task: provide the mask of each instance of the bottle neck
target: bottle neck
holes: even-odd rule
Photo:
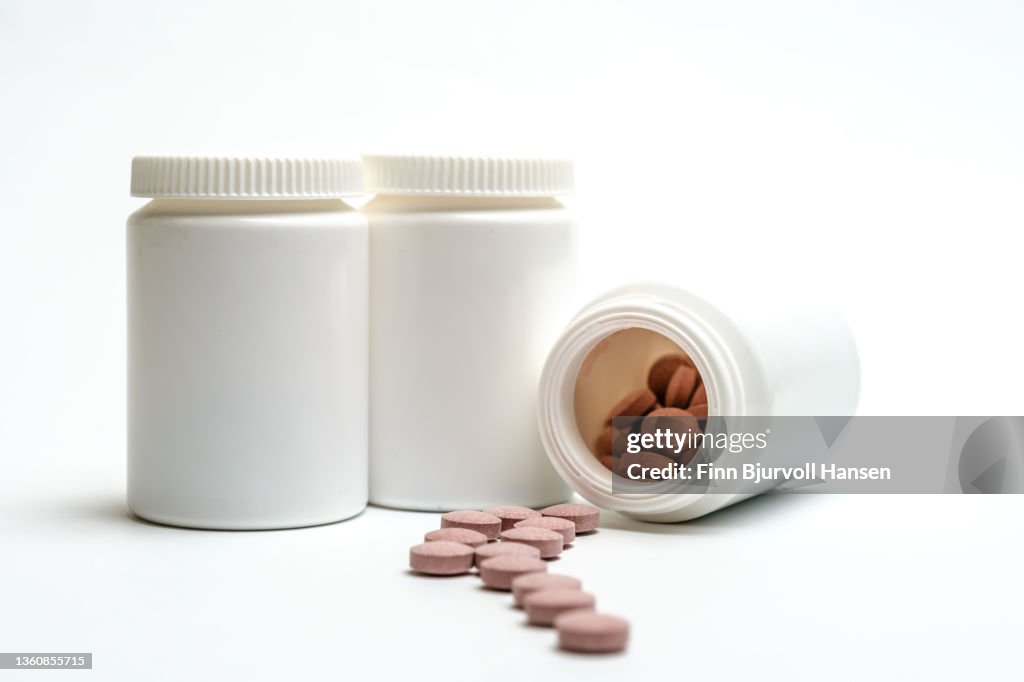
[[[154,198],[141,210],[145,212],[158,213],[165,215],[232,215],[318,213],[336,211],[352,211],[356,210],[340,199],[232,199],[212,198],[208,199],[196,198]]]
[[[367,203],[364,210],[368,212],[381,211],[396,212],[489,211],[525,210],[539,209],[544,210],[561,209],[566,207],[555,197],[505,197],[501,196],[487,197],[432,195],[378,195]]]

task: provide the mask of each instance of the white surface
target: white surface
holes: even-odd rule
[[[633,644],[625,656],[590,658],[556,652],[552,631],[524,626],[524,614],[511,608],[511,596],[483,591],[476,576],[441,579],[407,574],[407,548],[440,522],[437,514],[370,509],[357,519],[314,529],[244,533],[181,530],[146,524],[126,517],[116,489],[81,494],[63,488],[4,505],[0,526],[5,538],[3,615],[0,637],[6,651],[66,650],[95,652],[94,672],[4,673],[13,677],[114,680],[244,679],[248,680],[399,679],[402,672],[421,680],[828,679],[1016,679],[1024,603],[1019,585],[1024,566],[1018,544],[1024,529],[1019,497],[788,496],[756,499],[685,525],[645,525],[608,513],[598,534],[581,537],[550,569],[580,577],[602,609],[627,616],[633,624]]]
[[[977,668],[1018,678],[1021,619],[1021,498],[823,498],[711,516],[705,522],[646,533],[610,532],[572,551],[605,604],[633,616],[638,641],[628,658],[600,662],[553,659],[547,634],[517,630],[518,617],[461,584],[425,585],[401,575],[405,548],[430,519],[376,511],[330,529],[250,535],[176,531],[128,522],[122,515],[125,447],[124,219],[143,202],[128,197],[130,158],[137,154],[323,155],[357,151],[460,151],[567,154],[576,157],[583,296],[631,279],[679,276],[742,292],[774,280],[811,284],[845,310],[859,344],[864,374],[863,414],[1024,414],[1024,317],[1019,315],[1024,185],[1024,48],[1021,3],[667,1],[367,2],[47,2],[7,0],[0,5],[0,521],[0,650],[94,650],[101,679],[184,678],[212,659],[222,672],[237,664],[266,680],[300,668],[314,678],[349,678],[348,658],[390,669],[420,661],[435,671],[458,669],[556,675],[561,671],[698,679],[689,666],[775,678],[841,675],[961,679]],[[421,652],[453,644],[446,625],[497,648],[477,651],[467,666]],[[355,619],[373,599],[387,603],[395,617]],[[694,599],[673,597],[681,576],[706,586]],[[44,679],[58,675],[4,673],[0,677]]]

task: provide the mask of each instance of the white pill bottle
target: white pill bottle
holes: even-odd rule
[[[306,526],[338,521],[360,513],[367,501],[367,436],[368,238],[365,218],[341,199],[362,193],[362,171],[359,159],[271,159],[139,157],[132,162],[132,195],[153,199],[129,218],[127,228],[128,375],[128,504],[136,515],[155,522],[186,527],[226,529],[264,529]]]
[[[593,448],[613,406],[632,389],[646,385],[648,370],[656,359],[668,354],[688,354],[708,391],[708,417],[853,416],[859,396],[859,360],[852,334],[838,311],[829,304],[814,300],[806,290],[784,293],[764,287],[741,298],[729,298],[714,292],[702,296],[682,288],[660,284],[636,284],[615,289],[591,301],[569,323],[550,351],[539,387],[539,422],[544,445],[555,469],[579,494],[597,506],[646,521],[671,522],[693,519],[752,496],[748,494],[653,492],[624,493],[613,487],[613,474],[598,461]]]
[[[368,192],[378,195],[363,208],[369,220],[371,273],[370,501],[383,506],[424,510],[475,508],[511,503],[540,507],[565,500],[571,493],[545,456],[536,423],[537,385],[544,360],[567,317],[575,280],[575,230],[569,210],[556,198],[573,190],[572,164],[565,160],[467,157],[369,156],[363,158]]]

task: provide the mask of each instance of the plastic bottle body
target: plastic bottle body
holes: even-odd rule
[[[539,422],[545,447],[557,471],[576,491],[596,505],[643,520],[669,522],[693,519],[750,496],[726,494],[613,494],[611,474],[596,459],[587,443],[593,443],[612,404],[629,390],[645,383],[647,367],[660,355],[681,350],[689,355],[707,386],[709,416],[853,415],[859,392],[859,368],[856,348],[849,330],[836,310],[795,297],[756,298],[715,304],[680,289],[652,284],[618,288],[592,301],[568,324],[549,355],[540,384]]]
[[[536,386],[544,360],[566,317],[575,279],[575,235],[570,213],[552,198],[396,196],[379,196],[363,208],[370,222],[371,294],[371,386],[370,390],[371,502],[387,506],[427,510],[477,508],[506,503],[540,506],[565,500],[570,492],[549,464],[540,442],[536,421]]]
[[[368,242],[365,218],[340,200],[269,200],[155,199],[130,217],[127,228],[128,304],[128,503],[135,514],[156,522],[191,527],[233,529],[286,528],[334,522],[360,513],[367,501],[367,434]]]

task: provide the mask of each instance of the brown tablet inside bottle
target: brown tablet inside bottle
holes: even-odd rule
[[[574,388],[574,408],[576,424],[580,434],[598,462],[614,471],[611,437],[611,415],[627,400],[645,413],[666,406],[692,410],[701,418],[706,417],[707,410],[702,378],[685,352],[678,345],[658,332],[642,328],[630,328],[613,333],[599,342],[587,355],[577,376]],[[641,388],[654,392],[655,403],[639,395]],[[694,398],[701,401],[700,405],[692,402]],[[666,398],[673,403],[666,405]]]

